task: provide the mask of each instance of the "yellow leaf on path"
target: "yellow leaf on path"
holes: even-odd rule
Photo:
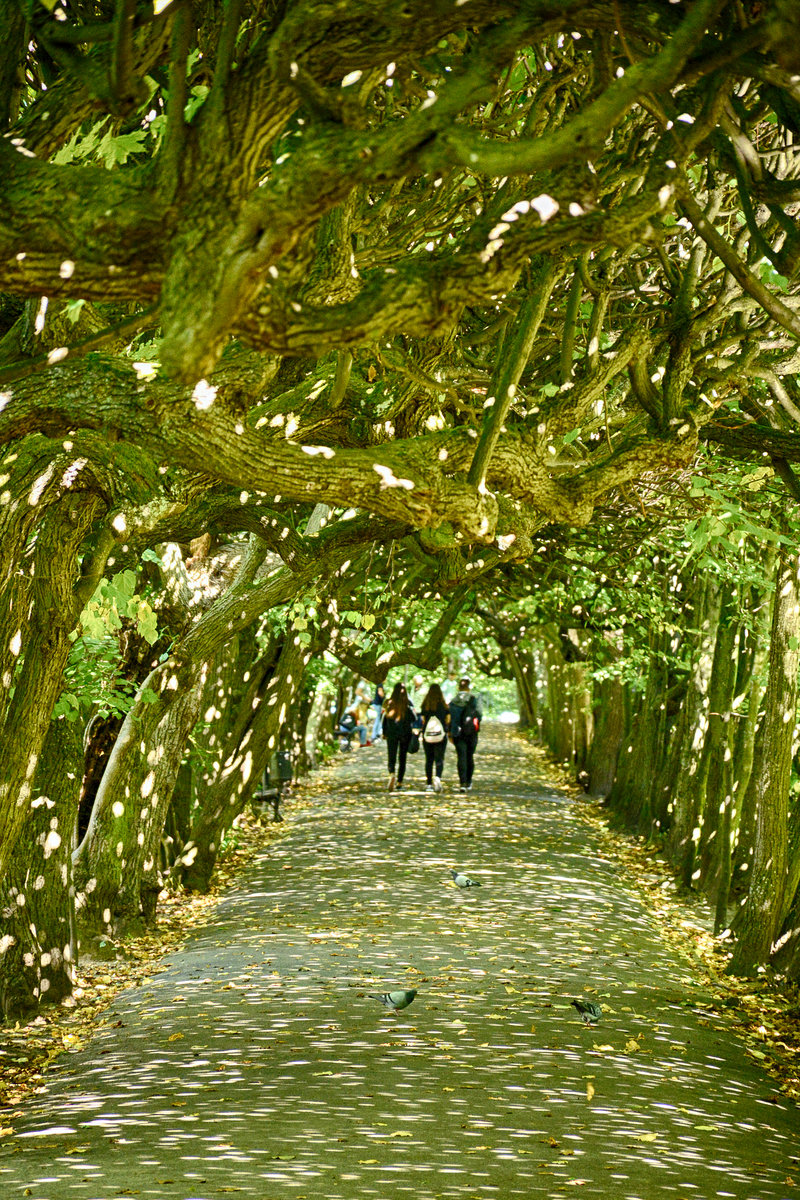
[[[388,1135],[389,1138],[409,1138],[413,1136],[411,1132],[403,1131],[398,1131]]]
[[[657,1139],[658,1135],[657,1133],[645,1133],[647,1134],[637,1135],[635,1139],[644,1142],[653,1142]]]
[[[179,1040],[184,1038],[184,1034],[179,1032],[169,1035],[169,1041]]]
[[[593,1049],[599,1052],[612,1052],[616,1049],[613,1045],[607,1044],[597,1045],[599,1044],[594,1044]]]
[[[591,1082],[587,1082],[586,1089],[587,1100],[590,1101],[593,1099],[595,1092],[595,1088]]]
[[[625,1047],[625,1053],[634,1053],[638,1052],[641,1048],[640,1044],[635,1039],[631,1039],[626,1042]]]

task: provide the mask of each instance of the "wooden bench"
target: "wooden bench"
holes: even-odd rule
[[[277,751],[266,766],[261,780],[252,797],[251,803],[257,815],[262,815],[268,805],[272,806],[274,822],[283,821],[279,808],[285,791],[289,790],[293,778],[290,756],[282,751]]]

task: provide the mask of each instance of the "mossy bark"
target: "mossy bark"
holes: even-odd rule
[[[237,731],[238,736],[230,738],[214,779],[209,782],[202,804],[195,812],[191,836],[183,850],[181,878],[187,889],[201,891],[208,889],[224,834],[248,802],[278,742],[301,683],[308,653],[295,635],[288,633],[271,670],[265,673],[263,685]]]
[[[74,891],[71,870],[83,754],[80,724],[61,719],[50,725],[34,781],[33,796],[26,821],[0,885],[0,904],[4,916],[0,943],[0,1010],[5,1021],[30,1016],[40,1005],[56,1003],[71,994],[77,960]]]
[[[749,889],[736,925],[737,939],[730,967],[732,974],[751,975],[769,959],[785,914],[788,858],[788,803],[797,700],[798,648],[800,644],[800,613],[798,605],[800,560],[783,545],[779,555],[770,643],[769,672],[764,704],[764,715],[757,737],[754,772],[757,801],[755,839]]]

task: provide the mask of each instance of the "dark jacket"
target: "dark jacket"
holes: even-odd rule
[[[383,712],[383,722],[382,729],[384,738],[396,738],[402,742],[410,741],[413,728],[418,716],[409,701],[405,716],[400,722],[388,715],[385,706]]]
[[[454,739],[464,735],[463,720],[465,716],[477,718],[479,724],[482,718],[482,711],[477,698],[471,691],[460,691],[453,697],[449,707],[451,723],[450,730],[450,735]],[[478,730],[475,726],[466,735],[477,738]]]

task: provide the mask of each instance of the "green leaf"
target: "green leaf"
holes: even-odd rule
[[[187,123],[191,122],[194,115],[203,104],[208,96],[210,90],[208,86],[204,85],[196,85],[191,90],[191,97],[184,106],[184,117]]]
[[[81,312],[86,301],[82,298],[66,301],[64,308],[65,314],[70,322],[74,324],[80,319]]]
[[[130,156],[143,151],[145,139],[148,135],[146,130],[141,129],[127,134],[113,135],[110,129],[103,137],[97,148],[97,154],[103,161],[105,167],[109,169],[117,165],[124,165]]]

